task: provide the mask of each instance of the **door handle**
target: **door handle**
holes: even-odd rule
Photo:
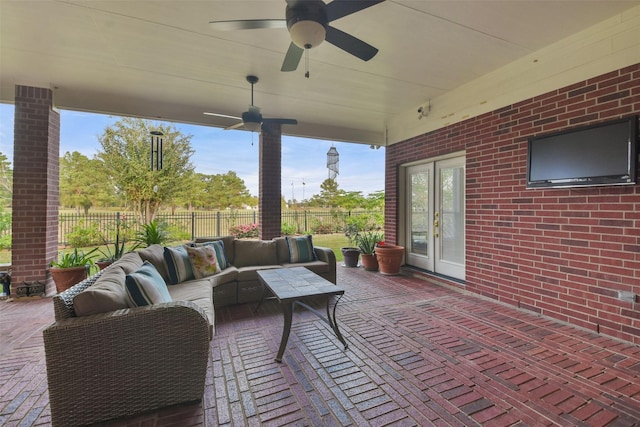
[[[437,238],[439,237],[438,229],[439,225],[439,220],[436,218],[434,221],[433,225],[434,227],[434,237]]]

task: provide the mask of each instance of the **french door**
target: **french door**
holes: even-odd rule
[[[406,264],[463,280],[465,275],[465,158],[462,156],[406,167],[405,184]]]

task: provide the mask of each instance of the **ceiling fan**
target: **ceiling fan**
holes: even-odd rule
[[[378,49],[353,36],[335,28],[329,25],[330,22],[380,3],[385,0],[335,0],[327,4],[322,0],[286,0],[285,19],[261,19],[218,21],[210,21],[211,27],[217,30],[235,30],[277,28],[288,28],[292,41],[285,56],[281,71],[292,71],[296,70],[304,51],[317,46],[325,40],[337,47],[365,61],[369,60],[377,54]]]
[[[297,125],[297,120],[293,119],[279,118],[263,118],[259,107],[254,105],[254,96],[253,87],[258,81],[258,77],[250,75],[245,78],[251,85],[251,104],[246,112],[242,113],[242,117],[239,117],[222,114],[207,112],[202,113],[208,115],[236,119],[242,121],[239,123],[225,128],[225,130],[245,128],[243,129],[255,132],[260,132],[262,125],[270,123],[287,124]]]

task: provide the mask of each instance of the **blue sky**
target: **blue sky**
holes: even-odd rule
[[[333,144],[339,153],[339,175],[337,179],[339,188],[348,191],[359,191],[366,195],[372,192],[384,189],[384,148],[373,150],[367,145],[289,137],[282,138],[282,191],[288,201],[294,194],[295,200],[303,200],[303,186],[305,199],[320,192],[320,185],[328,176],[326,165],[326,155]],[[192,135],[191,143],[195,153],[191,159],[196,171],[206,174],[223,174],[233,170],[242,179],[252,195],[258,196],[258,147],[259,135],[250,132],[234,130],[226,131],[220,128],[172,123],[182,134]],[[102,134],[106,126],[115,123],[120,117],[61,110],[61,135],[60,148],[61,156],[68,151],[77,151],[91,158],[99,151],[98,136]],[[12,161],[13,155],[13,129],[14,107],[9,104],[0,104],[0,151]]]

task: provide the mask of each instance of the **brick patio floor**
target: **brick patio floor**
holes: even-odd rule
[[[419,279],[402,276],[391,277],[356,269],[338,268],[338,282],[348,290],[338,306],[338,321],[350,348],[344,351],[325,323],[304,309],[296,310],[290,339],[282,364],[274,362],[282,329],[282,317],[276,302],[268,301],[254,314],[254,305],[242,305],[216,310],[217,322],[203,402],[168,408],[133,418],[108,422],[103,426],[280,426],[284,425],[309,426],[384,426],[514,426],[640,426],[640,348],[540,316]],[[50,299],[9,302],[0,301],[0,426],[43,426],[50,422],[41,330],[53,319]]]

